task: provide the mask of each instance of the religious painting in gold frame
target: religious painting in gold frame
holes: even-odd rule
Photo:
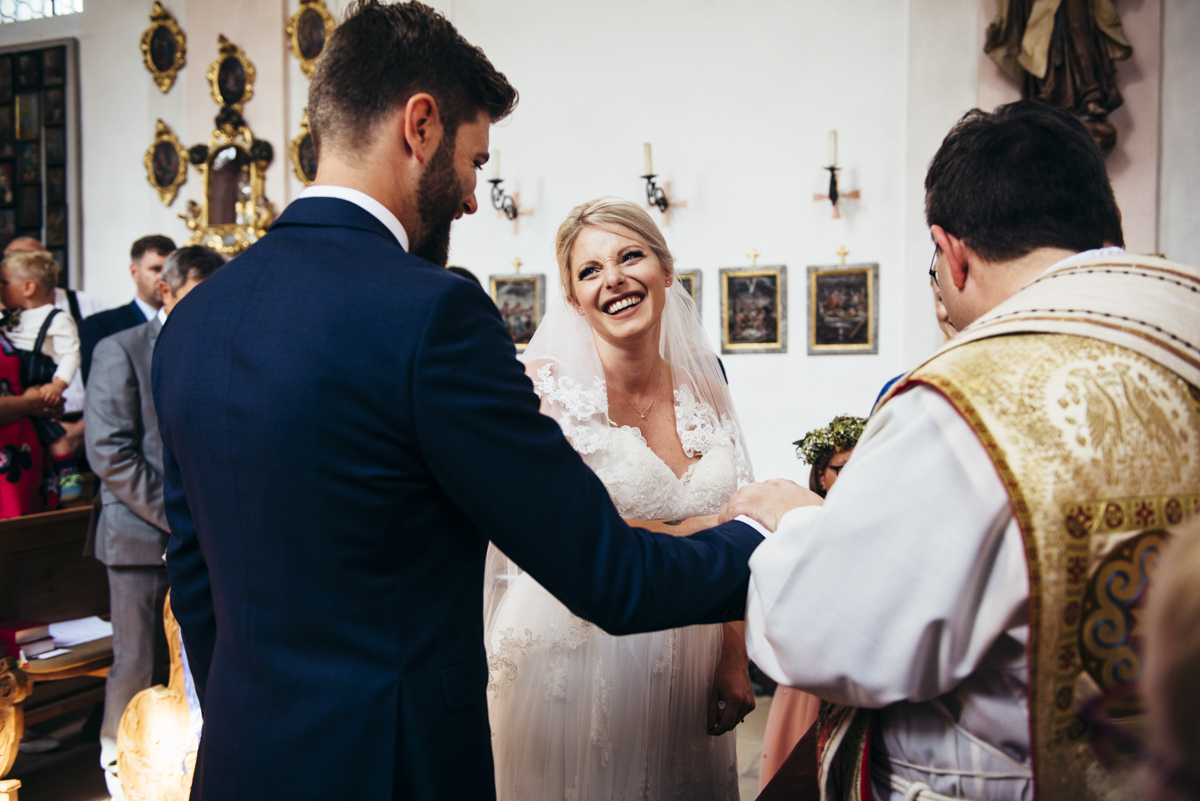
[[[147,180],[158,194],[163,204],[169,206],[175,198],[179,187],[185,182],[187,177],[188,157],[187,150],[171,128],[162,119],[157,119],[154,141],[144,154],[143,163],[147,173]]]
[[[219,106],[231,108],[241,113],[244,104],[253,97],[256,72],[254,65],[245,55],[242,49],[228,40],[224,35],[220,34],[218,38],[219,57],[209,67],[205,77],[210,85],[212,98]]]
[[[186,37],[171,14],[156,0],[153,6],[150,18],[152,25],[142,34],[140,45],[145,65],[162,93],[167,93],[173,85],[179,71],[186,63]]]
[[[786,265],[740,268],[721,268],[719,272],[721,297],[721,351],[726,354],[747,353],[787,353],[787,318]]]
[[[808,355],[845,354],[878,354],[879,288],[879,266],[876,262],[844,265],[808,266]]]
[[[297,179],[307,186],[311,185],[316,178],[318,163],[317,153],[311,133],[307,112],[306,110],[300,125],[300,134],[291,141],[290,154],[294,173]]]
[[[268,143],[256,140],[238,114],[236,122],[226,122],[213,130],[208,146],[197,145],[188,152],[191,162],[201,174],[204,191],[204,202],[189,201],[186,213],[181,216],[192,233],[186,244],[207,246],[229,255],[237,254],[261,238],[274,218],[274,208],[264,193],[265,172],[271,160],[271,149]]]
[[[687,292],[695,303],[697,314],[701,313],[702,272],[699,270],[675,270],[676,279]]]
[[[317,61],[336,26],[336,22],[322,0],[301,0],[299,10],[288,20],[286,31],[292,53],[300,62],[301,67],[307,77],[311,78]]]
[[[509,275],[490,276],[490,293],[499,310],[505,326],[513,340],[518,352],[524,351],[545,313],[545,278],[543,274]]]

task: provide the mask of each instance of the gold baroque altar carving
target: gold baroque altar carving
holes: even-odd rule
[[[265,173],[273,159],[274,151],[270,143],[256,138],[241,113],[242,107],[252,97],[256,69],[239,47],[220,34],[218,59],[209,67],[207,74],[214,99],[221,107],[208,143],[195,145],[188,152],[189,161],[200,172],[204,191],[201,202],[189,200],[186,212],[181,215],[192,234],[185,244],[207,246],[229,255],[237,254],[261,238],[274,218],[274,208],[264,193]]]

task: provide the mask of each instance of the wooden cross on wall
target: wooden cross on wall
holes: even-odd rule
[[[830,201],[832,205],[832,220],[841,218],[840,207],[840,200],[845,199],[861,199],[861,192],[857,189],[845,192],[839,191],[837,174],[841,169],[833,166],[824,168],[830,171],[829,193],[825,194],[814,194],[814,201]]]
[[[663,194],[669,204],[667,209],[661,213],[663,220],[662,227],[670,227],[670,213],[672,208],[687,208],[687,200],[676,200],[671,197],[671,191],[672,183],[666,180],[661,186]],[[646,203],[646,209],[651,210],[657,207],[650,203]]]

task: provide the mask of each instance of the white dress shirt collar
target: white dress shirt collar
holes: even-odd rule
[[[134,301],[142,313],[146,321],[148,321],[154,318],[159,311],[136,295],[135,294]]]
[[[159,309],[156,315],[160,325],[165,324],[167,318],[167,314],[165,309]]]
[[[397,241],[405,251],[409,251],[409,240],[406,231],[394,214],[378,201],[365,193],[352,188],[332,185],[313,185],[306,188],[300,193],[299,198],[334,198],[351,202],[369,213],[381,222],[395,237]]]

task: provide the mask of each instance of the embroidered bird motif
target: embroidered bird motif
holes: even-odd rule
[[[1152,440],[1174,447],[1178,441],[1178,437],[1165,413],[1154,401],[1147,389],[1131,378],[1129,374],[1130,365],[1118,363],[1115,368],[1119,374],[1129,406],[1133,413]]]
[[[1078,368],[1071,371],[1071,375],[1080,379],[1082,384],[1089,432],[1094,448],[1101,449],[1105,447],[1111,434],[1113,440],[1111,446],[1124,439],[1120,412],[1116,403],[1106,390],[1097,382],[1087,369]]]

